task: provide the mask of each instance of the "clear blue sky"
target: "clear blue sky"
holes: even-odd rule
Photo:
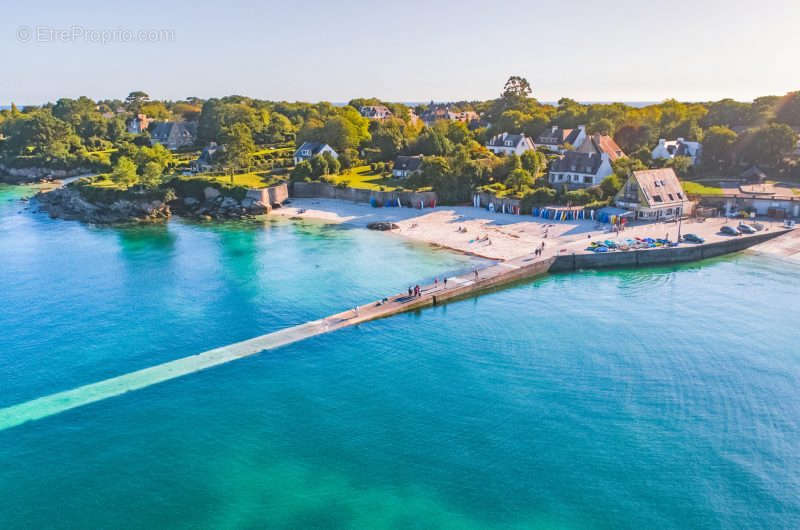
[[[143,0],[114,7],[109,1],[12,1],[3,6],[0,30],[3,74],[0,78],[0,103],[40,103],[62,97],[122,98],[133,90],[144,90],[155,98],[207,97],[237,94],[273,100],[336,101],[373,96],[396,102],[496,98],[509,74],[527,76],[538,99],[549,102],[563,96],[581,100],[651,101],[674,97],[686,100],[735,98],[743,100],[800,89],[800,0],[700,0],[696,2],[656,2],[639,0],[554,2],[550,1],[497,2],[416,0],[386,3],[358,0],[283,2],[244,0],[220,2]],[[69,29],[74,25],[86,30],[174,29],[174,42],[138,43],[36,42],[37,27]]]

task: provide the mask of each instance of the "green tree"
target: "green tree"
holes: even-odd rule
[[[535,178],[527,171],[523,169],[515,169],[510,173],[505,182],[506,187],[516,192],[519,192],[532,186]]]
[[[135,163],[130,158],[122,157],[116,162],[111,174],[111,180],[117,184],[126,187],[126,188],[138,182],[137,167]]]
[[[125,100],[125,104],[128,110],[135,113],[138,112],[141,105],[151,100],[148,94],[142,91],[135,91],[130,93]]]
[[[797,136],[789,126],[784,124],[772,124],[757,130],[740,138],[741,148],[741,154],[744,160],[751,163],[774,167],[778,166],[786,155],[796,146]]]
[[[159,163],[154,161],[150,161],[145,164],[142,170],[142,174],[139,180],[141,184],[148,188],[156,188],[160,183],[163,169]]]
[[[727,166],[733,162],[734,156],[734,150],[738,137],[736,133],[728,127],[722,126],[712,126],[705,132],[704,137],[702,159],[704,165],[718,169],[722,166]]]
[[[312,176],[318,178],[325,175],[329,174],[329,168],[328,163],[326,158],[322,156],[315,156],[310,159],[311,170]]]
[[[225,155],[228,160],[241,168],[249,167],[252,159],[252,154],[255,150],[255,144],[252,135],[251,129],[244,123],[235,123],[230,128],[225,131],[223,142],[225,146]]]
[[[312,169],[311,164],[307,161],[302,161],[294,167],[290,175],[290,178],[295,181],[302,181],[312,176]]]
[[[616,174],[611,174],[603,179],[598,187],[602,190],[604,196],[607,198],[613,198],[621,188],[623,184],[623,180]]]
[[[776,121],[792,126],[800,126],[800,91],[792,92],[783,97],[778,106],[776,113]]]
[[[327,151],[323,153],[322,158],[324,158],[327,165],[327,174],[338,174],[341,169],[341,163],[331,153]]]

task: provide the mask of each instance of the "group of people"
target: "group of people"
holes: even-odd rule
[[[419,285],[414,285],[416,286],[410,287],[408,289],[408,296],[411,297],[420,297],[421,295],[421,289]]]
[[[541,256],[543,252],[545,245],[544,241],[543,243],[542,241],[541,244],[535,249],[534,254],[536,256]]]

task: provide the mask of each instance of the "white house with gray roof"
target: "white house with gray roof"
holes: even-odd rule
[[[520,155],[527,151],[535,149],[535,144],[531,139],[524,134],[515,134],[503,133],[492,137],[486,145],[487,149],[498,155],[509,155],[513,154]]]
[[[687,141],[682,138],[677,138],[677,140],[671,140],[659,139],[657,145],[653,150],[651,154],[653,159],[671,159],[677,156],[685,156],[691,158],[692,164],[696,164],[702,150],[702,145],[698,142]]]
[[[305,141],[294,153],[294,161],[295,165],[299,164],[300,162],[307,161],[316,156],[320,156],[327,152],[330,153],[333,158],[338,158],[338,153],[326,143]]]
[[[590,187],[600,184],[602,180],[613,173],[609,155],[605,153],[587,153],[572,151],[567,151],[561,158],[552,162],[548,175],[549,182],[559,188],[566,184],[569,189]]]

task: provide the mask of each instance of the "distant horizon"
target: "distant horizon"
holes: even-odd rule
[[[618,103],[637,108],[660,104],[669,99],[678,99],[676,98],[665,98],[660,100],[574,100],[582,105],[601,105]],[[329,103],[335,106],[345,106],[351,101],[334,101],[325,99],[314,101],[292,100],[283,100],[262,98],[240,94],[230,94],[226,96],[214,96],[200,99],[204,101],[211,99],[228,97],[236,95],[262,101],[296,103],[308,103],[312,104]],[[469,102],[488,101],[479,99],[451,99],[447,100],[401,101],[380,100],[386,103],[405,105],[411,107],[430,104],[449,104],[461,102]],[[49,104],[54,104],[59,98],[42,103],[27,103],[9,102],[9,104],[0,104],[0,110],[7,110],[11,108],[11,103],[15,104],[20,109],[27,107],[39,107]],[[717,101],[721,99],[734,99],[732,98],[722,98],[714,100],[677,100],[683,103],[703,103]],[[115,99],[124,101],[126,95],[114,98],[91,98],[94,102]],[[151,97],[153,101],[182,101],[182,99],[175,99]],[[558,100],[553,101],[538,101],[543,105],[558,106]],[[785,94],[767,94],[757,97],[774,96],[781,96]],[[350,99],[370,98],[375,96],[357,96]],[[752,103],[752,100],[734,100],[743,103]],[[74,96],[69,99],[76,99],[83,96]],[[489,100],[497,98],[489,98]]]

